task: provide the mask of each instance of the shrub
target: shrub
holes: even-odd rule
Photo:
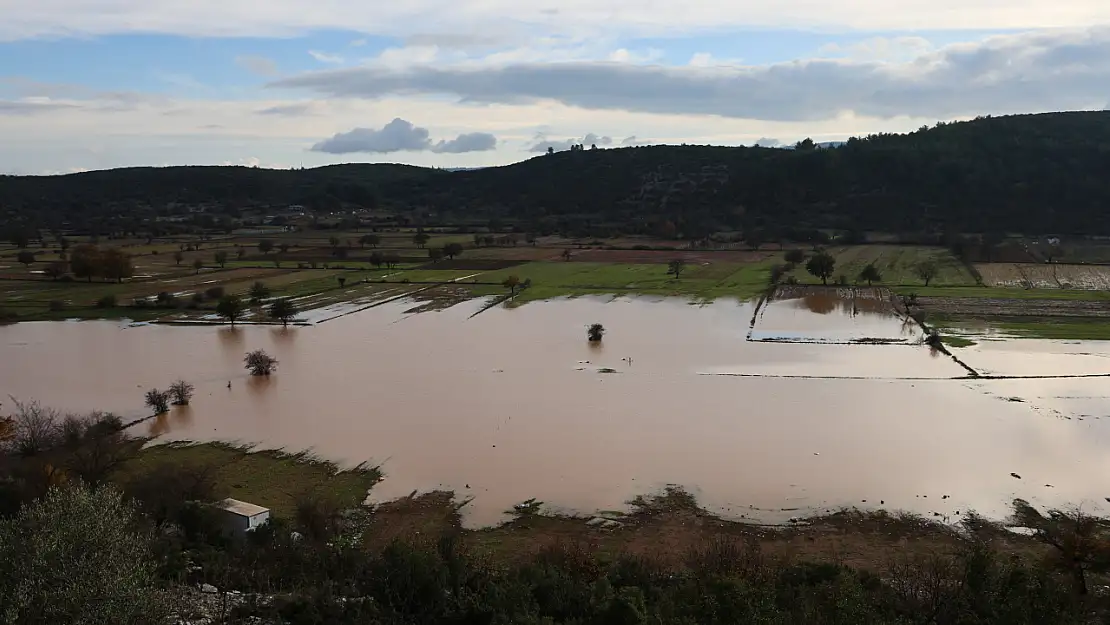
[[[204,296],[210,299],[217,300],[223,297],[225,293],[224,287],[220,286],[215,286],[209,288],[204,291]]]
[[[108,294],[96,301],[96,308],[113,308],[117,306],[117,297],[113,294]]]
[[[55,312],[64,310],[66,307],[66,303],[61,300],[53,300],[49,302],[49,310]]]

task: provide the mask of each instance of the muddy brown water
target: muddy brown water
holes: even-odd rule
[[[184,378],[198,386],[193,405],[137,427],[164,440],[230,440],[314,452],[345,463],[380,462],[387,477],[372,493],[375,500],[404,496],[415,490],[448,488],[474,500],[463,510],[468,527],[497,523],[512,505],[535,496],[554,510],[585,513],[622,508],[628,498],[678,483],[710,509],[731,516],[776,521],[844,506],[878,507],[948,515],[971,508],[999,517],[1016,495],[1044,505],[1083,503],[1092,511],[1110,494],[1110,422],[1094,417],[1109,413],[1105,379],[973,381],[951,359],[936,356],[927,347],[756,343],[745,341],[754,307],[725,301],[701,307],[674,300],[584,298],[533,303],[513,309],[498,307],[468,319],[482,302],[470,302],[439,312],[405,315],[414,303],[401,300],[305,328],[136,325],[107,322],[26,323],[0,327],[0,413],[11,407],[8,394],[67,410],[110,410],[130,418],[144,416],[143,390]],[[1110,372],[1110,347],[1013,342],[964,350],[965,360],[1017,372]],[[264,348],[280,360],[280,370],[270,379],[248,379],[241,362],[246,350]],[[584,327],[596,321],[609,328],[601,346],[587,344]],[[883,330],[899,334],[898,319],[866,316]]]

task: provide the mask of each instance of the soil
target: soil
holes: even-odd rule
[[[971,298],[937,297],[922,296],[917,298],[918,303],[929,313],[938,314],[977,317],[1105,317],[1110,310],[1110,306],[1107,302],[1075,300]]]
[[[768,251],[730,251],[694,250],[626,250],[586,249],[584,250],[572,250],[571,261],[628,264],[666,264],[673,260],[680,259],[688,263],[748,263],[761,261],[775,255]]]
[[[967,543],[969,534],[951,526],[912,516],[898,516],[880,512],[844,511],[817,518],[799,520],[787,526],[769,526],[724,520],[698,508],[691,498],[682,493],[671,493],[655,498],[630,514],[610,513],[593,517],[573,517],[523,513],[501,526],[474,531],[461,528],[459,510],[467,503],[455,501],[452,493],[439,491],[377,505],[365,533],[368,549],[379,549],[396,539],[417,542],[434,542],[447,535],[458,535],[471,550],[504,564],[525,560],[539,551],[554,547],[572,547],[611,556],[619,554],[648,557],[672,566],[682,566],[698,551],[720,541],[743,543],[767,557],[838,563],[882,573],[894,559],[952,555]],[[1047,548],[1031,539],[990,524],[976,533],[1001,553],[1039,559],[1048,553]]]

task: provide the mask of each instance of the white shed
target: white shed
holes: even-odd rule
[[[223,513],[223,525],[226,532],[239,535],[252,531],[268,521],[270,517],[269,509],[249,503],[229,498],[217,504]]]

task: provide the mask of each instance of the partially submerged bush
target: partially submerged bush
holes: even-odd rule
[[[244,359],[245,365],[251,375],[258,376],[268,376],[277,368],[278,360],[269,355],[263,350],[259,349],[248,353]]]

